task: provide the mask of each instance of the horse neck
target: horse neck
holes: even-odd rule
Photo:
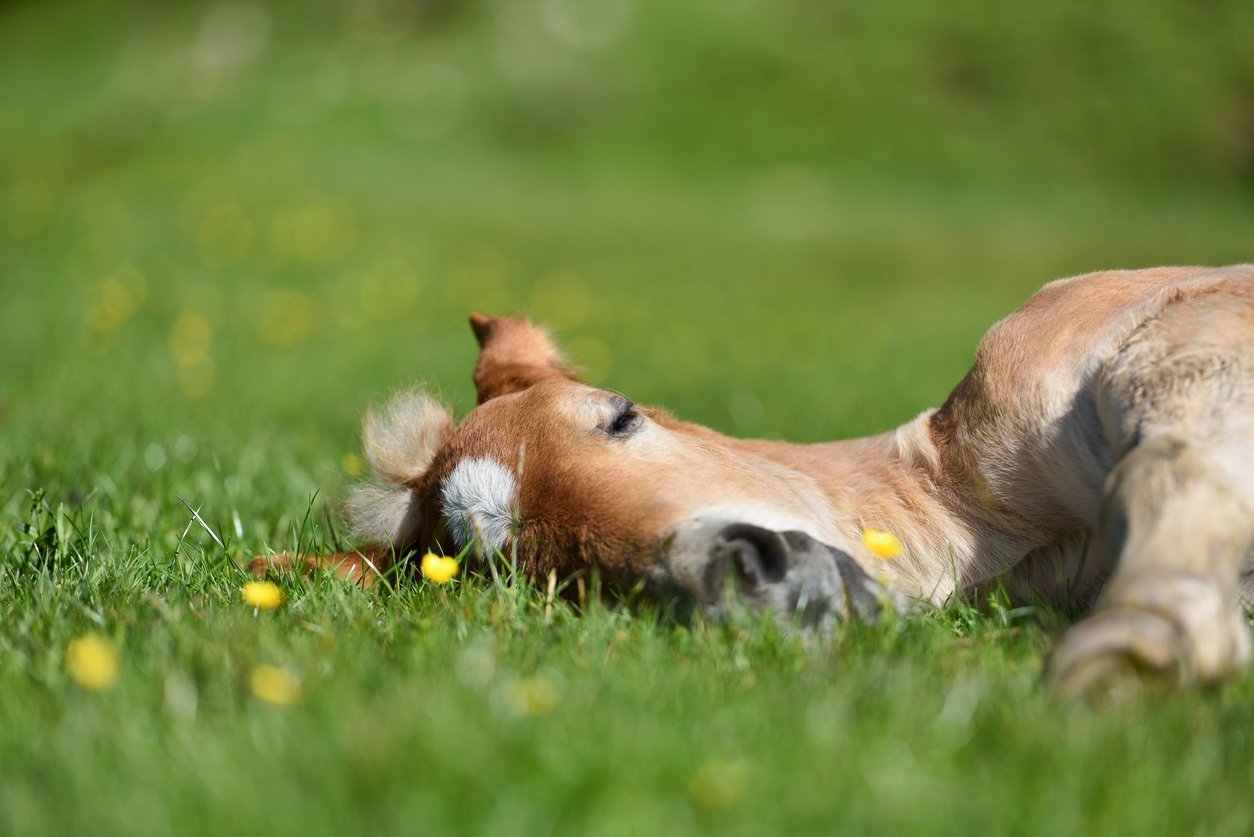
[[[886,576],[904,593],[939,602],[957,589],[969,588],[1012,564],[1037,545],[1026,534],[995,525],[982,513],[979,492],[945,469],[945,461],[929,428],[930,411],[896,429],[872,436],[818,444],[794,444],[770,441],[743,441],[736,443],[747,452],[772,460],[808,476],[825,496],[834,517],[860,562]],[[861,536],[864,529],[879,529],[893,533],[903,544],[902,556],[886,561],[864,547]]]

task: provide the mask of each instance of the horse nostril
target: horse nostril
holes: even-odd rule
[[[782,581],[787,573],[788,561],[788,547],[784,538],[778,533],[748,524],[734,524],[723,529],[719,534],[718,550],[728,558],[741,582],[751,589],[757,589]]]

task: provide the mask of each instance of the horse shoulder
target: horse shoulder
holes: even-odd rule
[[[974,365],[929,422],[947,482],[993,525],[1020,530],[1031,540],[1045,543],[1060,532],[1091,525],[1100,499],[1101,483],[1111,464],[1109,447],[1104,440],[1091,387],[1093,374],[1139,324],[1156,310],[1170,290],[1210,273],[1210,269],[1189,267],[1095,273],[1051,282],[988,332],[979,345]]]

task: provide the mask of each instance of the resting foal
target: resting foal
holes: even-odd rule
[[[596,567],[605,575],[716,614],[738,601],[820,623],[854,613],[869,617],[886,602],[912,598],[933,602],[998,581],[1019,595],[1093,608],[1062,640],[1049,662],[1050,679],[1064,691],[1079,692],[1154,679],[1173,685],[1212,680],[1242,667],[1250,657],[1250,636],[1239,598],[1254,598],[1254,265],[1219,268],[1171,268],[1090,274],[1049,284],[985,335],[973,366],[942,406],[880,436],[812,445],[734,439],[578,382],[544,332],[519,319],[471,317],[482,350],[474,374],[480,405],[461,423],[424,394],[405,393],[365,419],[365,451],[378,479],[355,494],[350,511],[367,546],[357,553],[299,560],[302,565],[330,564],[349,577],[363,579],[421,551],[471,549],[481,557],[512,549],[526,571],[538,578]],[[905,547],[899,559],[875,559],[859,538],[867,527],[893,532]],[[257,571],[293,558],[254,561]]]

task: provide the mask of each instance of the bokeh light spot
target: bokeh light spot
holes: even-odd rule
[[[630,20],[632,5],[630,0],[544,0],[543,17],[546,27],[563,42],[573,47],[592,50],[605,48],[613,44],[621,38]]]
[[[577,326],[583,323],[587,316],[589,305],[589,297],[585,282],[581,277],[571,271],[556,271],[540,278],[531,289],[530,306],[532,314],[542,320],[568,326]]]
[[[454,307],[465,311],[478,310],[490,313],[507,312],[515,307],[513,297],[508,287],[509,265],[505,258],[495,251],[483,250],[473,255],[461,266],[451,273],[446,284],[446,299]]]
[[[67,670],[74,681],[82,688],[91,691],[102,692],[112,687],[117,679],[120,666],[120,656],[116,647],[108,638],[100,634],[90,633],[76,638],[67,645],[65,657]]]
[[[147,297],[147,282],[143,273],[129,264],[101,278],[95,286],[92,303],[87,311],[86,320],[89,329],[99,334],[109,334],[117,330],[141,308]]]
[[[582,376],[589,384],[598,385],[607,380],[613,367],[611,350],[605,342],[595,337],[585,335],[571,338],[565,342],[567,358],[583,372]]]
[[[728,808],[739,802],[746,794],[749,788],[749,770],[743,762],[731,760],[713,760],[700,765],[691,777],[688,787],[692,799],[699,807],[710,810],[719,810]]]
[[[504,701],[507,708],[515,716],[532,717],[548,714],[556,708],[561,699],[561,690],[553,679],[540,675],[516,680],[506,686],[504,692]]]
[[[158,471],[166,465],[167,457],[166,451],[160,444],[153,442],[146,446],[143,455],[143,459],[146,467],[153,472]]]
[[[353,215],[348,208],[325,198],[321,198],[303,206],[276,214],[271,222],[271,241],[275,252],[283,257],[315,265],[323,264],[349,253],[356,243],[356,229]]]
[[[180,367],[189,367],[202,363],[206,360],[213,341],[213,328],[203,316],[193,312],[188,312],[179,316],[171,327],[168,340],[171,356]]]
[[[365,463],[361,456],[355,453],[345,453],[341,460],[341,466],[345,473],[352,477],[359,477],[365,472]]]
[[[291,288],[279,288],[269,292],[262,298],[257,319],[257,332],[262,340],[272,345],[288,347],[301,344],[311,336],[316,322],[316,308],[314,302],[307,294]]]
[[[268,704],[281,707],[291,706],[300,700],[302,689],[301,678],[282,668],[270,665],[258,665],[251,672],[249,678],[249,687],[255,697]]]
[[[192,54],[197,68],[209,74],[226,74],[240,70],[252,63],[259,57],[265,47],[270,27],[270,14],[262,4],[247,2],[220,2],[210,7],[205,14],[194,44]]]

